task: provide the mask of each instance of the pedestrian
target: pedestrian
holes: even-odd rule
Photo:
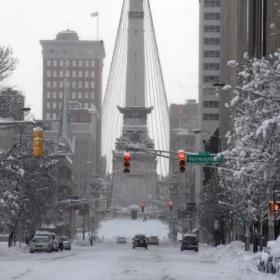
[[[90,246],[93,246],[93,242],[94,238],[92,234],[91,233],[90,240]]]
[[[63,251],[63,240],[61,237],[58,245],[58,249],[61,251]]]

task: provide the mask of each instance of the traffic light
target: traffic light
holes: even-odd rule
[[[179,150],[177,153],[177,159],[179,164],[179,168],[181,173],[185,172],[186,167],[185,169],[187,155],[185,151],[183,150]]]
[[[124,153],[123,162],[124,168],[123,172],[126,173],[130,173],[130,168],[131,154],[129,152],[125,152],[127,153]]]
[[[141,203],[140,207],[141,209],[142,214],[144,211],[144,203]]]
[[[173,207],[173,203],[170,199],[168,202],[168,204],[169,210],[172,211]]]
[[[33,131],[33,156],[38,158],[42,156],[43,156],[43,132],[41,128],[34,128]]]
[[[270,213],[272,213],[279,212],[280,210],[280,202],[270,201],[269,204],[269,209]]]

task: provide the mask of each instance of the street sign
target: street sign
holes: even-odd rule
[[[202,163],[200,164],[207,163],[223,163],[224,161],[224,156],[222,155],[212,154],[208,152],[199,152],[201,153],[193,154],[188,154],[187,157],[187,162],[190,163],[198,163],[196,164]]]

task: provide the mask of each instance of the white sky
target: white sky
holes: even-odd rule
[[[89,17],[90,13],[99,10],[99,20],[100,24],[99,37],[104,40],[106,55],[104,63],[104,91],[106,83],[116,36],[117,28],[123,0],[0,0],[0,45],[6,45],[12,48],[15,56],[20,60],[16,71],[8,82],[24,92],[26,96],[26,106],[30,106],[36,117],[41,119],[42,97],[42,55],[39,40],[53,40],[58,32],[68,28],[77,31],[81,40],[96,40],[96,19]],[[150,0],[156,32],[168,99],[169,103],[182,103],[189,98],[197,98],[198,92],[198,38],[199,0]]]

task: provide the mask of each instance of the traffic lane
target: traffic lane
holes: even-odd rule
[[[121,280],[127,280],[148,279],[158,280],[167,279],[186,280],[190,279],[195,280],[205,280],[219,279],[218,266],[210,260],[206,262],[200,258],[200,255],[192,251],[180,252],[178,247],[164,247],[150,246],[148,250],[141,248],[137,248],[133,250],[131,244],[124,245],[110,244],[104,244],[91,247],[73,247],[73,252],[61,252],[49,254],[34,254],[12,260],[7,260],[0,263],[0,279],[47,280],[51,279],[56,280],[70,280],[75,279],[92,280],[96,279]],[[225,277],[220,279],[226,279]]]

